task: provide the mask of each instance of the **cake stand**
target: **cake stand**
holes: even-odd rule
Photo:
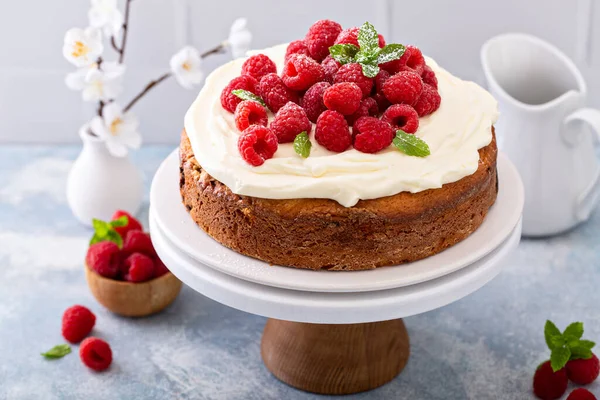
[[[155,175],[151,188],[150,230],[155,247],[162,260],[179,279],[198,292],[223,304],[251,313],[268,317],[261,343],[261,354],[266,367],[280,380],[292,386],[306,391],[324,394],[348,394],[372,389],[387,383],[402,371],[409,358],[409,338],[402,318],[444,306],[473,292],[491,280],[500,272],[503,260],[519,243],[521,231],[520,217],[523,205],[523,188],[518,173],[505,156],[499,154],[498,167],[500,182],[498,199],[481,227],[469,238],[448,250],[425,260],[402,266],[355,272],[305,271],[270,265],[238,254],[222,247],[195,225],[179,199],[179,166],[175,152],[165,160]],[[426,272],[413,267],[419,263]]]

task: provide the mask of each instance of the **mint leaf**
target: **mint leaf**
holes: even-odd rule
[[[297,135],[294,140],[293,145],[294,151],[298,154],[304,158],[306,158],[310,155],[310,151],[312,146],[312,144],[309,139],[308,135],[306,131],[304,131]]]
[[[396,60],[402,57],[405,52],[406,48],[401,44],[388,44],[379,52],[378,56],[377,63],[380,64]]]
[[[379,48],[379,43],[378,34],[374,26],[368,22],[366,22],[360,27],[357,38],[361,50],[372,51]]]
[[[592,357],[592,353],[591,349],[595,346],[595,342],[587,340],[576,340],[569,343],[568,346],[571,351],[571,359],[588,359]]]
[[[370,50],[365,50],[361,49],[357,54],[355,59],[356,63],[377,65],[377,62],[379,54],[381,50],[380,48],[376,48],[378,49]]]
[[[570,342],[574,340],[577,340],[581,338],[584,332],[583,322],[574,322],[569,325],[564,331],[562,335],[563,335],[564,339],[566,342]]]
[[[46,352],[45,353],[41,353],[41,355],[48,359],[54,359],[61,358],[66,355],[70,353],[71,353],[71,347],[67,344],[60,344],[62,345],[57,345],[52,348]]]
[[[241,89],[237,89],[232,91],[232,93],[243,100],[255,101],[265,107],[266,107],[266,105],[262,98],[251,92]]]
[[[561,348],[556,348],[552,350],[550,359],[552,368],[554,372],[556,372],[564,367],[569,360],[571,356],[571,352],[569,348],[563,347],[559,347]]]
[[[125,214],[117,219],[110,222],[109,223],[111,227],[124,227],[128,225],[129,219]]]
[[[379,66],[371,64],[360,64],[362,68],[362,71],[363,75],[369,78],[373,78],[376,77],[380,70]]]
[[[430,155],[430,151],[429,147],[426,142],[416,136],[412,134],[409,134],[401,130],[397,130],[396,135],[397,136],[393,139],[393,143],[396,148],[402,152],[410,156],[425,157]]]
[[[359,48],[353,44],[337,44],[329,47],[329,51],[332,57],[337,61],[342,64],[346,64],[354,62],[354,58],[359,51]]]
[[[123,239],[119,233],[114,229],[111,223],[103,221],[97,219],[93,219],[93,227],[95,231],[91,239],[89,244],[90,246],[96,243],[104,241],[112,241],[120,247],[122,247],[123,243]]]
[[[547,319],[544,329],[544,335],[546,343],[549,349],[552,350],[563,346],[565,342],[563,336],[560,331],[553,322]]]

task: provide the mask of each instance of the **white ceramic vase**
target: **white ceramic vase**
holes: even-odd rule
[[[87,125],[80,130],[80,136],[83,142],[83,149],[74,163],[68,177],[67,186],[67,201],[75,217],[83,224],[90,226],[93,218],[104,220],[109,220],[116,210],[124,210],[132,214],[137,213],[141,204],[143,192],[143,178],[141,173],[130,160],[129,156],[119,157],[111,155],[104,143],[97,137],[92,134]]]

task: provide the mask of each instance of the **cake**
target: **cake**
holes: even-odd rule
[[[312,25],[305,39],[251,53],[250,58],[237,59],[214,70],[186,115],[180,145],[180,184],[182,200],[194,222],[215,240],[237,252],[276,265],[317,270],[361,270],[402,264],[431,256],[469,237],[481,224],[497,196],[496,144],[493,125],[498,115],[496,101],[481,87],[453,76],[413,46],[388,45],[370,24],[344,30],[332,21],[324,20]],[[393,55],[368,59],[372,53]]]

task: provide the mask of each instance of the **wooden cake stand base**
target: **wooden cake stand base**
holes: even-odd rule
[[[397,319],[379,322],[352,324],[315,324],[269,319],[262,334],[261,355],[266,366],[273,375],[288,385],[309,392],[333,395],[350,394],[374,389],[392,380],[404,369],[409,357],[409,337],[402,319]]]

